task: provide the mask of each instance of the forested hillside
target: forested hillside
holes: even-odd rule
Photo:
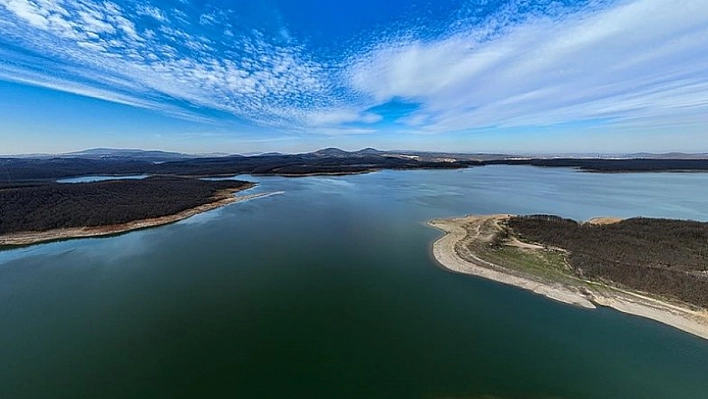
[[[675,298],[704,307],[708,307],[708,223],[664,219],[634,218],[611,224],[595,225],[547,215],[511,217],[506,224],[513,234],[523,240],[562,248],[569,251],[568,261],[576,274],[591,279],[609,280],[617,284],[631,288]]]

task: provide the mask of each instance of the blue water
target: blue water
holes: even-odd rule
[[[114,176],[110,175],[99,175],[83,176],[68,178],[58,179],[57,182],[60,183],[79,183],[94,182],[111,180],[134,179],[143,179],[148,177],[150,175],[145,174],[141,175]]]
[[[429,255],[430,244],[441,234],[423,224],[428,219],[476,213],[551,213],[580,220],[598,216],[646,216],[708,220],[708,174],[590,174],[572,170],[511,166],[493,166],[454,171],[387,171],[355,176],[290,178],[244,176],[260,183],[252,192],[285,191],[279,195],[231,205],[174,224],[113,237],[64,241],[0,252],[0,398],[72,397],[131,398],[177,397],[468,398],[687,398],[704,399],[708,390],[708,342],[658,323],[606,309],[590,311],[557,303],[522,290],[442,270]]]

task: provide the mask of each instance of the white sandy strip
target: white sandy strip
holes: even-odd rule
[[[500,271],[500,267],[471,254],[469,260],[461,258],[455,249],[456,243],[466,238],[469,232],[462,226],[471,220],[483,218],[503,218],[509,215],[492,215],[488,216],[470,216],[463,218],[428,221],[429,225],[447,233],[433,244],[433,256],[444,267],[455,272],[473,275],[522,288],[560,302],[591,309],[596,305],[613,308],[618,311],[654,320],[671,326],[708,340],[708,310],[695,310],[665,302],[637,293],[611,287],[601,286],[602,290],[593,290],[584,295],[574,289],[560,284],[550,285]]]
[[[609,307],[624,313],[630,314],[654,320],[671,326],[708,340],[708,312],[704,310],[698,311],[689,309],[664,302],[637,293],[622,291],[622,293],[612,297],[605,295],[594,294],[593,302],[601,306]]]
[[[260,198],[264,198],[272,196],[285,194],[285,191],[277,191],[273,192],[259,193],[240,196],[236,196],[236,201],[234,202],[241,202],[248,201],[254,199]]]
[[[467,230],[460,225],[461,219],[448,219],[444,220],[435,220],[428,222],[429,225],[447,233],[433,244],[433,257],[444,267],[455,272],[477,276],[525,289],[557,301],[589,309],[595,309],[594,304],[578,292],[574,292],[562,285],[554,286],[518,276],[498,271],[498,267],[473,255],[473,263],[461,258],[455,249],[455,244],[467,237]]]

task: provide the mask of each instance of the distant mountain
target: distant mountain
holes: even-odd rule
[[[384,151],[369,147],[356,151],[349,152],[338,148],[329,147],[303,155],[321,158],[350,158],[354,159],[376,157],[394,158],[412,160],[423,162],[443,162],[474,161],[481,161],[505,159],[511,158],[509,155],[501,154],[478,154],[462,153],[440,152],[414,151],[398,150]]]
[[[325,148],[308,154],[320,157],[338,158],[347,157],[351,157],[380,156],[387,154],[387,152],[376,149],[370,147],[355,151],[347,151],[337,148],[329,147],[331,148]]]
[[[382,151],[371,148],[350,152],[335,148],[326,148],[312,153],[296,154],[284,154],[272,153],[249,156],[238,155],[214,157],[199,157],[177,153],[158,151],[95,149],[68,154],[33,158],[14,157],[0,158],[0,188],[20,182],[27,184],[68,177],[91,175],[135,175],[220,176],[244,174],[264,175],[299,176],[320,174],[335,175],[369,172],[386,169],[404,170],[417,169],[457,169],[490,165],[521,165],[574,168],[593,172],[708,171],[708,159],[685,159],[689,154],[663,154],[677,159],[628,158],[566,157],[523,157],[498,154],[467,154],[436,152],[396,151]]]
[[[61,154],[57,157],[68,157],[92,159],[113,159],[117,158],[149,161],[154,162],[161,162],[195,158],[198,156],[180,153],[154,150],[125,149],[95,148],[86,150]]]
[[[411,151],[413,150],[398,150],[384,152],[380,155],[400,157],[419,160],[420,161],[442,162],[459,161],[481,161],[496,160],[512,158],[512,156],[505,154],[464,153],[443,152]]]
[[[322,157],[346,157],[352,154],[348,152],[338,148],[326,148],[310,153],[310,155],[312,155]]]
[[[386,153],[383,151],[381,151],[374,148],[368,147],[370,148],[365,148],[358,151],[355,151],[354,154],[369,155],[380,155]]]

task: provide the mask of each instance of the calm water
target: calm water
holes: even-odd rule
[[[286,191],[281,195],[235,204],[168,226],[108,238],[66,241],[0,252],[0,398],[235,398],[323,397],[328,398],[478,398],[487,395],[501,398],[704,399],[708,393],[708,342],[657,323],[605,309],[590,311],[559,304],[517,289],[441,270],[429,256],[429,246],[439,233],[423,225],[429,218],[478,213],[553,213],[582,220],[594,216],[651,216],[708,220],[708,174],[586,174],[570,170],[498,166],[455,171],[388,171],[365,175],[330,178],[261,178],[256,191]]]
[[[142,175],[114,176],[110,175],[98,175],[84,176],[68,178],[58,179],[57,182],[60,183],[77,183],[94,182],[111,180],[136,179],[145,179],[150,175],[144,174]]]

